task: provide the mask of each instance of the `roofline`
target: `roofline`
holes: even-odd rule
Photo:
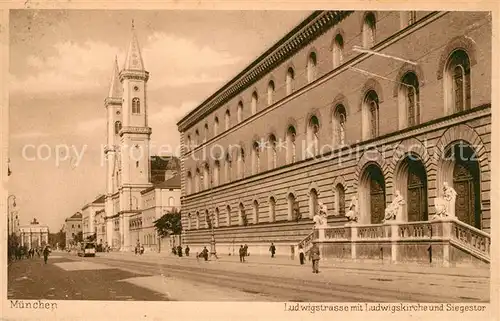
[[[181,119],[177,122],[178,130],[181,131],[187,130],[190,126],[186,126],[186,121],[211,102],[222,94],[228,91],[230,87],[236,84],[238,80],[243,78],[242,77],[263,61],[289,40],[302,29],[321,15],[329,12],[327,11],[315,11],[311,14],[284,36],[269,49],[262,54],[243,70],[224,85]],[[300,43],[297,48],[290,49],[290,52],[295,52],[301,49],[303,44],[307,44],[313,39],[318,32],[323,32],[316,29],[312,32],[313,36],[305,40],[297,41]],[[354,11],[330,11],[338,19],[334,19],[334,23],[338,22],[339,15],[338,13],[350,14]],[[284,56],[282,54],[277,62],[278,66],[282,61],[287,59],[288,55]],[[260,78],[260,73],[257,72],[255,77],[256,79]],[[328,22],[322,22],[320,26],[328,25]],[[269,66],[274,66],[275,62],[269,62]],[[267,73],[267,69],[263,68],[264,72]],[[236,93],[242,92],[241,90],[237,90]],[[227,96],[233,97],[234,93]],[[216,104],[216,106],[220,106],[220,102]],[[223,98],[222,103],[226,101]],[[341,15],[340,19],[344,19]],[[253,79],[250,83],[254,83]]]

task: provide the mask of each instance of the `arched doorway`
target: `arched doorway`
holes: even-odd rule
[[[416,221],[427,221],[428,219],[427,185],[427,178],[425,168],[421,161],[410,157],[406,159],[408,166],[407,191],[407,220],[411,222]]]
[[[383,174],[379,166],[375,164],[370,164],[365,169],[361,177],[359,194],[360,208],[362,219],[362,221],[371,224],[378,224],[383,223],[386,204],[385,195],[385,182]]]
[[[453,167],[453,187],[457,193],[455,205],[455,214],[458,219],[463,222],[479,229],[481,228],[480,186],[479,165],[475,153],[470,146],[463,144],[457,144],[452,148],[451,152],[454,156],[455,163]]]

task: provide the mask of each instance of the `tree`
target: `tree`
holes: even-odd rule
[[[181,212],[175,208],[167,213],[157,220],[153,222],[153,223],[158,235],[163,238],[172,235],[177,235],[181,234],[182,230],[181,219]]]
[[[76,234],[75,234],[73,238],[75,243],[82,242],[83,240],[83,235],[82,231],[80,231]]]

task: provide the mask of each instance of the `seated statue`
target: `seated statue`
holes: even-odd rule
[[[345,215],[349,222],[353,222],[351,221],[357,222],[358,220],[358,201],[356,197],[357,196],[353,196],[350,203],[348,212]]]
[[[314,215],[313,219],[314,223],[315,223],[314,228],[320,228],[327,227],[327,207],[321,202],[319,202],[318,205],[318,213]]]
[[[443,182],[443,197],[438,197],[434,200],[434,204],[436,213],[433,219],[444,217],[449,217],[447,216],[454,217],[455,215],[455,202],[457,193],[447,182]]]
[[[384,221],[394,220],[399,219],[401,219],[402,210],[402,206],[406,203],[405,202],[402,196],[399,191],[400,190],[396,190],[394,199],[391,203],[385,210],[385,214]]]

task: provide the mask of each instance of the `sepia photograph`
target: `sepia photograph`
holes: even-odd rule
[[[455,312],[466,318],[486,317],[493,289],[491,235],[494,230],[492,169],[492,122],[494,21],[492,10],[437,11],[384,9],[326,10],[292,10],[282,6],[280,10],[235,10],[18,8],[8,10],[7,47],[7,114],[2,138],[4,167],[6,227],[4,240],[6,273],[4,306],[14,316],[27,310],[57,311],[58,305],[82,302],[191,302],[193,311],[198,303],[279,303],[278,311],[308,314],[373,312],[377,314]]]

